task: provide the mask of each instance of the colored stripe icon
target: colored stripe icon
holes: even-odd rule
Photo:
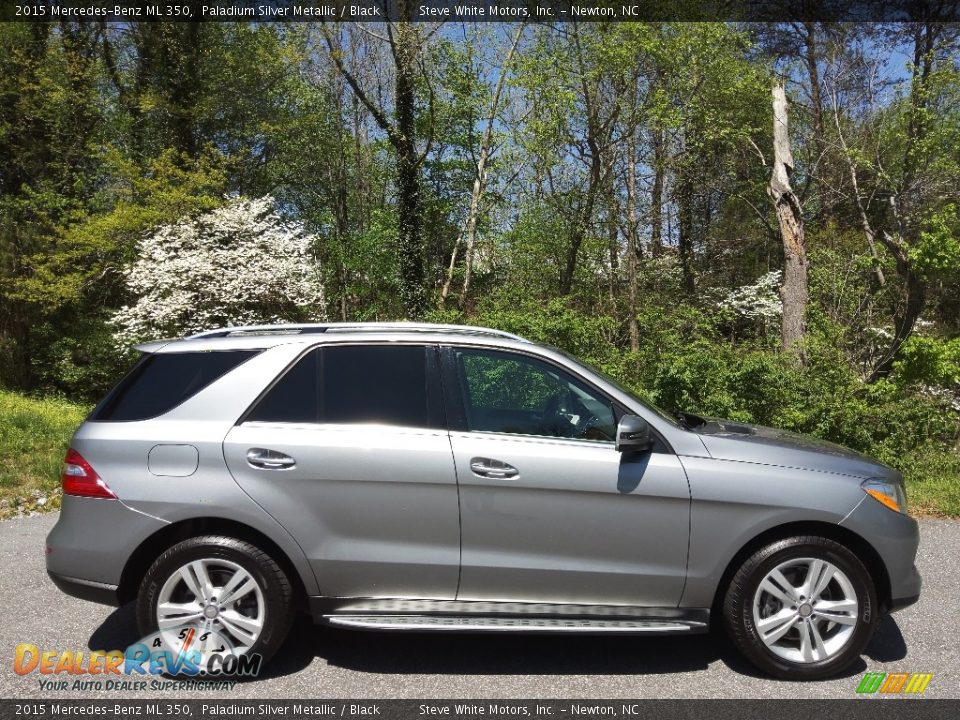
[[[866,673],[861,680],[856,690],[857,694],[920,694],[924,692],[933,677],[933,673]]]

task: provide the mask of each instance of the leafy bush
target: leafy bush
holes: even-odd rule
[[[905,384],[920,383],[927,385],[939,385],[949,388],[960,386],[960,337],[947,341],[931,337],[914,335],[902,346],[899,359],[895,365],[895,373],[898,380]]]

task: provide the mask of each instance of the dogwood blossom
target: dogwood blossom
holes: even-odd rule
[[[782,274],[780,270],[774,270],[762,275],[752,284],[739,287],[730,291],[716,304],[719,308],[730,311],[737,315],[747,318],[768,318],[779,317],[782,313],[782,302],[778,293]]]
[[[303,223],[284,219],[277,211],[273,197],[267,196],[256,199],[236,198],[223,207],[191,219],[158,228],[139,243],[137,260],[126,270],[125,285],[137,301],[118,310],[112,318],[117,342],[122,345],[144,340],[188,334],[213,327],[280,322],[286,320],[325,319],[325,301],[319,263],[311,254],[316,238],[305,230]]]

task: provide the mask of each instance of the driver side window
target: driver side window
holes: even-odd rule
[[[466,413],[468,430],[604,441],[613,441],[616,433],[616,419],[610,400],[551,364],[521,355],[492,351],[457,349],[455,353],[461,381],[461,391]]]

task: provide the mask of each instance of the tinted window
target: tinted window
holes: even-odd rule
[[[426,349],[421,346],[344,346],[316,349],[305,356],[283,376],[249,415],[248,420],[273,422],[376,423],[415,427],[430,427],[426,364]]]
[[[133,421],[152,418],[165,413],[179,405],[259,351],[224,351],[152,354],[147,356],[123,379],[94,412],[90,419],[96,421]]]
[[[458,350],[456,353],[462,381],[461,386],[469,430],[608,441],[615,439],[616,421],[611,401],[604,396],[555,366],[526,356],[488,351]]]
[[[281,378],[261,401],[247,419],[268,422],[284,422],[305,423],[318,422],[318,402],[320,383],[320,351],[315,349],[302,358],[288,371]]]

